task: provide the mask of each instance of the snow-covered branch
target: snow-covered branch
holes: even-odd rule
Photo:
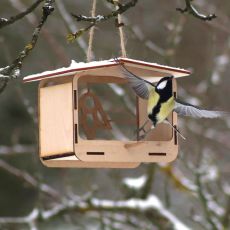
[[[175,216],[172,213],[165,209],[158,197],[154,195],[150,195],[145,199],[132,199],[116,201],[108,200],[104,200],[93,198],[88,201],[76,199],[71,199],[62,203],[57,204],[53,208],[46,210],[39,210],[38,208],[34,208],[31,213],[24,217],[0,217],[0,224],[9,224],[14,223],[23,224],[29,224],[36,221],[45,221],[53,218],[59,215],[70,212],[88,213],[96,211],[100,211],[118,213],[131,213],[146,216],[154,224],[161,226],[161,230],[162,229],[189,230],[190,228],[183,223]]]
[[[210,21],[218,16],[214,15],[216,14],[211,14],[205,15],[200,13],[194,6],[191,2],[193,0],[185,0],[185,3],[186,5],[184,9],[180,8],[176,8],[176,10],[182,13],[183,13],[187,12],[191,14],[195,17],[202,20],[206,21]]]

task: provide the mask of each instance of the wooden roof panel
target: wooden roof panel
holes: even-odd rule
[[[66,76],[66,77],[77,73],[80,72],[94,69],[103,68],[119,65],[113,60],[115,59],[109,59],[111,60],[98,61],[87,63],[76,63],[74,60],[69,67],[66,67],[50,71],[46,71],[42,73],[35,74],[24,77],[23,80],[26,84],[26,82],[39,81],[44,79],[60,77]],[[124,58],[118,58],[120,61],[129,66],[134,66],[137,68],[146,68],[150,70],[169,73],[175,74],[178,76],[186,76],[191,74],[191,72],[187,70],[184,69],[167,66],[156,64],[158,63],[153,63],[136,60],[132,59]]]

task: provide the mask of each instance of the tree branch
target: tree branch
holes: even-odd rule
[[[204,193],[203,186],[201,181],[201,177],[200,172],[196,172],[195,176],[196,176],[195,178],[197,186],[197,193],[200,199],[201,203],[201,204],[203,207],[204,212],[207,220],[213,230],[218,230],[218,228],[212,218],[212,216],[209,209],[208,204],[208,200],[206,198],[205,191]]]
[[[84,32],[88,31],[91,27],[96,25],[97,24],[108,20],[112,18],[117,18],[118,14],[122,14],[128,10],[130,8],[135,6],[138,1],[139,0],[131,0],[128,2],[124,4],[117,3],[119,2],[117,1],[109,0],[108,2],[112,4],[117,6],[117,10],[111,12],[110,14],[106,15],[98,15],[94,17],[90,17],[82,15],[77,15],[72,13],[72,16],[78,21],[82,21],[89,22],[92,24],[85,28],[81,29],[75,33],[71,33],[67,35],[67,39],[69,42],[73,42],[76,38],[80,37]]]
[[[8,25],[12,24],[17,21],[24,17],[25,16],[30,13],[39,6],[40,3],[44,1],[45,0],[38,0],[32,4],[29,8],[22,12],[16,15],[9,18],[10,19],[0,18],[0,29]]]
[[[228,193],[226,201],[226,206],[224,215],[222,219],[222,224],[226,230],[227,229],[228,229],[230,225],[230,196]]]
[[[124,4],[118,4],[117,1],[114,1],[113,4],[118,6],[118,9],[114,11],[107,15],[98,15],[94,17],[90,17],[82,15],[78,15],[72,14],[72,16],[76,18],[78,22],[79,21],[84,21],[94,23],[102,22],[107,20],[111,18],[117,17],[119,13],[120,14],[121,14],[128,10],[130,8],[135,6],[138,1],[139,0],[130,0],[128,3]]]
[[[45,221],[53,218],[60,215],[71,212],[86,213],[96,211],[100,211],[116,213],[127,213],[132,214],[145,215],[149,219],[155,224],[161,226],[161,229],[173,229],[178,230],[182,229],[186,230],[190,229],[186,226],[171,213],[164,208],[160,200],[154,195],[151,195],[144,200],[140,199],[133,199],[117,201],[105,200],[101,200],[96,198],[92,198],[89,200],[81,200],[73,198],[63,203],[58,204],[52,208],[48,210],[40,210],[36,208],[33,209],[30,214],[24,217],[0,217],[0,223],[2,224],[17,223],[24,224],[29,224],[36,221]]]
[[[37,148],[33,145],[27,145],[15,144],[17,145],[10,146],[6,146],[0,145],[0,156],[5,155],[13,155],[30,153],[35,151],[36,149]]]
[[[7,85],[9,80],[12,78],[18,78],[20,75],[20,68],[21,70],[23,60],[25,59],[34,48],[36,44],[41,30],[48,17],[52,12],[55,9],[52,5],[54,1],[55,0],[46,0],[44,5],[43,8],[43,12],[41,20],[37,27],[35,29],[31,40],[24,48],[20,53],[18,57],[15,59],[11,65],[4,68],[0,69],[0,94],[3,92]]]
[[[153,164],[149,164],[147,167],[146,171],[146,175],[147,177],[145,182],[140,192],[141,192],[140,198],[144,199],[148,197],[151,192],[154,176],[155,170],[155,165]]]
[[[176,8],[176,10],[182,13],[183,13],[187,12],[191,14],[195,17],[202,20],[206,21],[210,21],[215,18],[218,17],[214,14],[204,15],[198,12],[198,11],[193,5],[191,2],[193,0],[185,0],[185,3],[186,5],[184,9],[180,8]]]
[[[16,177],[25,182],[31,186],[35,188],[39,188],[40,191],[56,199],[60,199],[61,196],[60,195],[57,191],[48,185],[43,183],[41,184],[33,177],[27,172],[25,171],[23,171],[15,167],[0,159],[0,169],[2,169],[11,174],[12,175],[16,176]]]
[[[75,20],[71,17],[69,13],[66,9],[64,4],[62,0],[56,0],[56,5],[59,13],[69,31],[74,34],[76,30],[77,31],[79,30],[75,24]],[[86,55],[87,53],[87,44],[83,38],[79,38],[78,40],[77,38],[77,44],[78,42],[79,46]]]

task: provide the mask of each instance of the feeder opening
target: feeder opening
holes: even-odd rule
[[[139,127],[148,119],[147,114],[147,101],[137,98],[133,91],[128,85],[125,79],[109,76],[110,77],[92,76],[88,75],[79,77],[78,82],[77,98],[78,110],[79,127],[78,128],[80,138],[84,140],[108,140],[131,141],[135,141],[139,139],[138,132]],[[173,137],[172,128],[166,124],[160,124],[146,136],[144,140],[149,141],[170,141]],[[151,126],[151,122],[149,121],[146,126],[147,130]],[[169,120],[172,121],[172,115],[170,115]]]

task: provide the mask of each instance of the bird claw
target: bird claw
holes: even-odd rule
[[[134,130],[134,134],[138,134],[137,133],[139,134],[142,130],[145,134],[146,133],[145,129],[142,127]]]
[[[144,135],[140,135],[138,138],[138,142],[140,140],[143,140],[146,136],[146,134],[142,134]]]
[[[139,140],[144,138],[146,136],[146,132],[144,128],[142,127],[134,130],[134,135],[136,136],[137,134],[138,138],[137,139]],[[141,135],[140,134],[141,132],[145,133]]]

